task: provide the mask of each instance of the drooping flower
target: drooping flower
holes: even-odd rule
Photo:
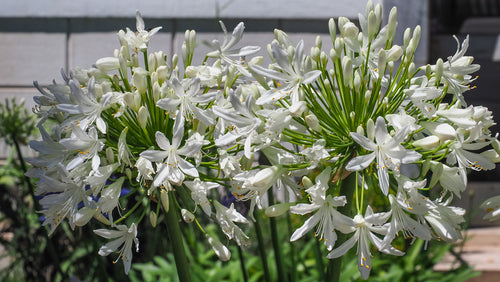
[[[117,260],[122,259],[123,261],[125,274],[128,274],[131,266],[132,258],[132,246],[134,242],[136,247],[136,252],[140,251],[139,250],[139,242],[137,238],[137,228],[135,223],[132,223],[129,228],[125,225],[118,225],[114,227],[118,230],[98,229],[93,231],[96,234],[107,239],[115,239],[107,243],[100,248],[98,253],[102,256],[106,256],[114,252],[121,246]]]

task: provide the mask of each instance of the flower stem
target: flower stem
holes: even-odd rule
[[[285,274],[280,246],[280,241],[278,237],[277,225],[276,220],[275,218],[271,217],[270,220],[271,235],[276,264],[277,268],[278,276],[278,281],[282,281],[284,282],[288,280]],[[268,189],[268,198],[269,204],[270,206],[274,204],[274,197],[272,189]]]
[[[265,243],[262,234],[262,230],[260,225],[261,223],[261,217],[260,213],[256,212],[254,212],[254,216],[256,220],[255,223],[255,228],[258,244],[259,252],[263,268],[264,274],[264,281],[269,282],[271,281],[270,276],[265,248]]]
[[[171,245],[174,253],[174,257],[176,265],[179,281],[184,282],[190,282],[191,280],[189,265],[185,251],[183,239],[179,223],[180,216],[177,207],[176,209],[175,196],[174,191],[169,191],[169,196],[170,208],[166,215],[167,224],[168,228],[167,228],[170,240]]]
[[[337,208],[339,212],[347,216],[352,217],[354,214],[353,206],[354,198],[354,193],[356,189],[356,173],[352,173],[344,179],[341,185],[340,192],[341,195],[345,195],[347,202],[345,206]],[[327,274],[325,277],[325,282],[336,282],[340,281],[341,267],[343,255],[339,257],[334,259],[329,260],[327,270]],[[338,237],[335,245],[340,245],[346,241],[348,237],[347,234],[345,234],[338,232]]]
[[[245,265],[243,254],[243,252],[240,246],[238,246],[238,253],[240,262],[240,266],[242,271],[243,279],[244,282],[248,282],[248,276]]]

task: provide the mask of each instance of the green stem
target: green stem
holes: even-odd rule
[[[169,198],[170,208],[168,212],[166,212],[166,219],[168,228],[167,228],[170,241],[174,254],[178,277],[180,282],[190,282],[191,280],[189,265],[185,251],[184,244],[180,227],[179,222],[180,217],[175,201],[175,194],[173,191],[169,191]]]
[[[345,195],[347,202],[345,206],[337,208],[339,212],[351,218],[354,214],[353,206],[354,198],[354,193],[356,189],[356,173],[351,173],[347,178],[343,180],[340,190],[340,195]],[[336,282],[340,281],[341,268],[342,262],[342,256],[337,258],[329,260],[327,270],[327,274],[325,278],[325,282]],[[339,246],[345,242],[348,238],[348,235],[337,231],[338,237],[335,245]]]
[[[259,252],[263,268],[264,274],[264,279],[266,282],[270,282],[271,281],[270,276],[267,259],[265,248],[265,243],[262,234],[262,230],[260,224],[261,218],[259,213],[255,212],[254,211],[255,223],[255,228],[258,244]]]
[[[280,248],[280,241],[278,237],[278,234],[276,220],[275,218],[271,217],[270,220],[271,235],[274,253],[275,255],[275,260],[277,268],[278,276],[278,281],[280,281],[284,282],[288,280],[286,276],[285,275],[285,269],[284,271],[282,256]],[[274,197],[272,189],[268,189],[268,194],[269,206],[275,205],[274,204]]]
[[[243,252],[240,246],[238,246],[238,253],[240,262],[240,266],[242,271],[243,276],[243,280],[244,282],[248,282],[248,275],[246,270],[244,261]]]

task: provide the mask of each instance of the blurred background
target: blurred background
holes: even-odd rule
[[[99,0],[77,1],[51,0],[40,1],[24,0],[2,0],[0,12],[0,103],[8,99],[25,100],[25,106],[29,111],[34,104],[32,98],[37,92],[33,85],[34,80],[43,85],[51,83],[53,79],[61,83],[60,69],[67,70],[77,67],[88,68],[99,58],[113,55],[113,50],[120,47],[116,31],[128,27],[135,31],[135,14],[137,9],[141,12],[147,28],[162,26],[162,30],[154,36],[150,44],[150,51],[162,50],[171,58],[173,54],[179,52],[186,28],[196,30],[200,49],[204,48],[202,41],[223,37],[217,20],[223,20],[229,31],[240,21],[245,21],[246,30],[242,44],[265,46],[274,38],[273,29],[283,29],[295,42],[304,38],[306,50],[313,45],[317,35],[322,36],[324,49],[328,50],[331,45],[328,33],[327,19],[345,16],[356,22],[358,13],[365,13],[366,0],[317,0],[313,1],[293,0],[183,0],[150,0],[146,1],[130,0]],[[461,40],[470,35],[470,46],[467,54],[473,56],[481,68],[474,83],[477,88],[466,93],[466,100],[472,105],[483,105],[490,109],[498,121],[500,117],[500,88],[496,83],[500,81],[500,0],[417,0],[413,1],[379,0],[373,4],[383,3],[385,17],[394,5],[398,8],[398,37],[401,43],[404,28],[422,26],[422,35],[416,57],[416,65],[433,64],[439,58],[447,58],[455,53],[458,45],[451,35],[455,35]],[[500,193],[500,172],[496,170],[471,176],[470,197],[460,199],[462,207],[477,207],[484,199]],[[0,140],[0,166],[8,164],[14,147]],[[481,227],[490,225],[481,220],[482,214],[473,214],[470,226]],[[20,143],[23,154],[30,156],[31,151]],[[495,125],[492,132],[499,131],[500,127]],[[267,56],[263,47],[260,55]]]

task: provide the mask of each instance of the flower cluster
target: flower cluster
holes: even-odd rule
[[[421,31],[419,27],[404,31],[403,46],[393,44],[397,21],[397,10],[392,8],[386,25],[382,25],[382,7],[368,2],[365,15],[359,15],[359,27],[345,17],[328,22],[333,49],[324,50],[319,36],[310,51],[305,50],[303,40],[295,44],[284,31],[275,30],[275,39],[267,47],[272,64],[264,66],[262,57],[253,56],[260,47],[239,45],[245,27],[241,22],[230,35],[221,21],[225,41],[206,42],[211,49],[199,66],[192,63],[197,38],[195,31],[186,31],[181,56],[148,51],[148,42],[160,28],[146,31],[141,15],[137,13],[137,33],[130,30],[118,32],[121,45],[110,57],[100,58],[90,69],[75,69],[63,77],[65,82],[42,87],[35,83],[41,94],[35,97],[42,139],[29,143],[40,155],[30,161],[33,166],[28,175],[39,179],[37,193],[41,198],[43,221],[53,231],[65,219],[74,228],[95,219],[112,228],[94,230],[97,235],[114,240],[103,246],[98,254],[107,255],[118,249],[127,273],[130,268],[133,242],[138,250],[137,227],[147,211],[154,226],[161,208],[168,213],[176,208],[186,222],[198,221],[200,216],[207,216],[220,225],[222,233],[243,247],[251,240],[240,227],[251,222],[232,205],[223,205],[222,197],[250,203],[249,219],[253,218],[254,209],[266,208],[266,215],[277,216],[287,211],[300,215],[312,214],[291,236],[290,241],[298,240],[311,230],[325,243],[330,260],[339,257],[354,247],[358,255],[358,266],[364,280],[369,276],[372,245],[382,252],[402,256],[403,252],[392,246],[398,235],[413,239],[454,241],[461,238],[460,228],[465,210],[451,205],[452,197],[460,197],[467,184],[467,170],[491,170],[500,159],[500,144],[488,129],[494,124],[491,112],[486,107],[466,105],[465,96],[475,78],[470,75],[480,68],[466,52],[469,42],[467,37],[453,56],[419,68],[413,62]],[[206,237],[222,260],[229,259],[230,251],[212,235]],[[495,197],[483,205],[493,219],[500,217],[500,199]],[[281,203],[269,206],[266,193],[279,193]],[[349,239],[337,243],[338,231]],[[266,157],[266,166],[255,161]]]

